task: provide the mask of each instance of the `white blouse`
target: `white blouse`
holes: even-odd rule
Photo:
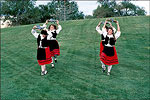
[[[101,31],[99,26],[97,26],[96,29],[99,34],[103,34],[104,38],[106,38],[106,35],[109,39],[114,37],[112,36],[114,35],[108,35],[106,29],[102,28],[102,29]],[[117,29],[113,28],[115,35],[116,40],[120,37],[121,33],[120,31],[115,32],[116,30]],[[108,41],[108,44],[105,44],[105,46],[112,47]]]
[[[105,29],[101,29],[103,30],[102,34],[103,34],[105,39],[106,35],[110,38],[114,36],[112,35],[108,35],[106,30]],[[116,39],[120,37],[121,33],[122,32],[118,31],[115,33],[115,37]]]
[[[53,36],[51,32],[57,31],[56,32],[58,35],[59,33],[62,29],[61,25],[58,25],[58,29],[56,30],[47,30],[47,33],[52,36]],[[51,37],[50,40],[56,40],[56,38]]]

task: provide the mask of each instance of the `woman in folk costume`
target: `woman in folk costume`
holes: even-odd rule
[[[100,56],[104,48],[105,40],[104,35],[101,33],[109,30],[107,29],[110,27],[106,26],[104,26],[106,27],[101,30],[100,29],[100,25],[104,22],[100,21],[96,28],[96,30],[101,36],[100,48],[100,52],[99,56]],[[112,27],[114,32],[116,32],[116,30],[112,25],[110,22],[106,23],[107,24],[108,24]],[[105,68],[107,67],[103,66],[102,65],[103,72],[105,72]],[[102,61],[101,62],[102,64]]]
[[[46,64],[50,64],[52,61],[50,50],[48,45],[48,41],[46,40],[50,40],[51,35],[48,35],[47,31],[46,30],[42,30],[41,33],[42,34],[38,34],[35,29],[38,27],[36,26],[34,26],[32,30],[31,31],[31,32],[37,40],[38,47],[37,52],[37,56],[38,64],[41,65],[41,75],[43,75],[47,74],[46,65]]]
[[[117,32],[114,34],[113,28],[111,27],[110,26],[106,32],[106,27],[105,29],[107,21],[105,21],[104,25],[102,31],[103,29],[102,33],[105,39],[104,48],[100,56],[100,60],[102,61],[102,67],[105,72],[106,66],[107,64],[108,66],[108,70],[107,75],[110,75],[110,70],[111,72],[112,65],[118,64],[119,63],[118,60],[117,53],[115,47],[115,43],[118,38],[119,36],[120,38],[121,31],[120,33],[120,28],[118,20],[116,23],[117,25]]]
[[[57,36],[62,29],[61,25],[59,25],[59,21],[57,20],[56,22],[58,26],[58,30],[56,26],[57,25],[51,24],[48,28],[48,34],[52,36],[48,42],[49,47],[50,45],[50,49],[52,56],[52,68],[54,68],[54,60],[56,64],[57,62],[57,61],[56,57],[60,55],[60,52],[59,45],[56,39]]]

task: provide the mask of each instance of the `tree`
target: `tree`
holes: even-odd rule
[[[45,20],[52,18],[60,20],[68,20],[83,19],[84,17],[84,16],[83,12],[79,12],[77,3],[70,0],[53,0],[46,5],[40,5],[37,7],[35,7],[35,0],[6,0],[2,2],[0,2],[1,10],[1,15],[4,15],[8,17],[13,16],[14,19],[11,19],[18,24],[28,24],[40,22],[45,22]]]
[[[115,16],[114,13],[114,8],[116,5],[116,4],[115,0],[111,1],[112,0],[98,0],[99,4],[100,4],[97,8],[97,9],[93,11],[93,16],[97,18],[102,17],[110,17]]]
[[[96,10],[93,11],[93,16],[96,18],[109,17],[110,17],[114,16],[114,9],[110,7],[109,7],[106,5],[100,7],[99,5]]]
[[[128,1],[125,1],[121,2],[122,9],[123,15],[124,16],[134,16],[141,15],[145,15],[146,13],[144,9],[137,6],[136,6],[130,2]]]
[[[54,15],[56,10],[55,9],[51,4],[51,3],[46,4],[48,5],[39,5],[39,7],[38,7],[40,11],[40,17],[42,22],[46,22],[44,21],[51,18],[55,18],[55,16]]]
[[[135,13],[137,15],[145,15],[146,13],[146,12],[143,7],[141,8],[137,6]]]
[[[107,17],[122,16],[134,16],[145,15],[146,13],[144,9],[139,7],[135,5],[130,2],[132,0],[124,0],[119,4],[116,3],[115,0],[98,0],[99,4],[101,4],[97,7],[98,8],[94,10],[93,16],[97,18],[102,17]]]
[[[121,5],[117,4],[114,8],[115,17],[116,16],[122,16],[123,14],[122,10],[123,8]]]
[[[7,15],[11,15],[15,17],[17,17],[17,16],[27,12],[34,8],[35,2],[35,0],[30,1],[32,0],[25,0],[27,1],[21,0],[4,0],[6,1],[2,2],[2,6],[1,10],[2,8],[2,13]]]
[[[68,9],[67,14],[68,17],[66,18],[69,20],[82,19],[84,19],[84,15],[83,12],[79,12],[78,6],[76,2],[70,2],[67,8]]]
[[[91,15],[87,15],[86,14],[85,19],[93,19],[93,16]]]
[[[26,1],[22,0],[6,0],[2,2],[1,5],[1,12],[2,10],[1,14],[2,14],[9,18],[11,16],[13,16],[15,18],[16,22],[20,24],[24,24],[28,22],[31,23],[32,23],[31,18],[32,20],[33,14],[29,14],[32,13],[34,8],[35,2],[35,0],[24,0]],[[27,19],[27,20],[21,20],[23,19]],[[26,18],[30,18],[28,19]]]
[[[110,8],[114,8],[116,5],[116,0],[98,0],[98,3],[102,6],[100,7]]]
[[[83,12],[79,12],[78,8],[77,3],[69,0],[61,1],[63,0],[53,0],[52,2],[48,4],[49,8],[51,5],[54,9],[55,7],[55,10],[53,14],[54,18],[58,19],[59,20],[65,20],[63,21],[68,20],[83,19],[84,17],[84,16]]]

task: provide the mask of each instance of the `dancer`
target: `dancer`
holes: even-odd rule
[[[33,37],[37,38],[38,49],[37,50],[37,56],[38,64],[41,65],[41,75],[43,75],[47,74],[46,65],[46,64],[50,64],[52,61],[50,50],[48,45],[48,41],[46,40],[50,40],[51,35],[48,35],[47,31],[46,30],[42,30],[41,33],[42,34],[38,34],[35,29],[38,27],[36,26],[35,25],[31,31],[31,33],[35,36]]]
[[[100,48],[100,52],[99,56],[100,56],[104,48],[105,41],[104,34],[103,36],[102,32],[108,31],[109,26],[106,25],[104,29],[103,27],[101,31],[100,29],[100,25],[104,23],[101,21],[100,21],[96,28],[96,30],[101,36]],[[105,23],[110,25],[110,27],[112,27],[114,32],[117,30],[112,26],[113,25],[109,22]],[[102,69],[104,69],[101,71],[105,72],[106,67],[102,65]],[[102,64],[102,61],[101,62]]]
[[[105,39],[105,41],[104,48],[100,56],[100,60],[102,61],[101,64],[102,62],[102,67],[105,72],[106,66],[107,64],[108,66],[108,70],[107,75],[110,75],[110,70],[111,72],[112,65],[118,64],[119,63],[118,60],[117,53],[115,47],[115,43],[118,38],[119,37],[121,33],[120,30],[119,23],[118,21],[116,22],[117,26],[117,31],[115,35],[112,27],[110,27],[109,26],[108,31],[106,31],[106,27],[105,29],[107,21],[105,21],[104,25],[102,30],[104,31],[102,33]]]
[[[52,36],[48,42],[49,47],[50,45],[50,49],[52,56],[52,68],[54,68],[54,60],[56,64],[57,62],[57,56],[61,55],[60,54],[59,44],[58,43],[56,39],[57,36],[62,29],[61,25],[59,25],[59,21],[57,20],[56,22],[58,26],[58,30],[56,26],[57,25],[51,24],[48,29],[48,34]]]

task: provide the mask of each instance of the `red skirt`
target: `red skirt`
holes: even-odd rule
[[[100,60],[106,65],[112,65],[119,64],[117,54],[115,47],[113,47],[114,51],[114,55],[113,56],[109,56],[104,53],[103,51],[100,56]]]
[[[50,64],[52,62],[52,58],[50,57],[52,57],[49,47],[47,48],[45,48],[46,59],[44,60],[38,60],[38,64],[41,65]]]
[[[104,48],[103,43],[102,45],[102,40],[100,43],[100,52],[99,56],[100,56]]]
[[[56,55],[59,56],[60,54],[59,44],[58,44],[57,40],[50,40],[49,39],[48,44],[50,48],[51,55],[53,58],[55,54]]]
[[[59,56],[60,54],[60,49],[55,49],[51,51],[52,58],[53,57],[56,55]]]

